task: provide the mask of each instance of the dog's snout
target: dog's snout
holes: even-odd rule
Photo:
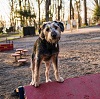
[[[56,38],[57,34],[54,30],[51,34],[52,37],[55,38]]]

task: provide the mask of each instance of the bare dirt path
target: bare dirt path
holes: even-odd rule
[[[79,31],[67,32],[62,33],[62,37],[59,43],[60,43],[59,64],[59,71],[61,76],[65,79],[75,77],[92,74],[96,73],[100,73],[100,27],[90,27],[92,28],[80,29]],[[37,38],[37,36],[35,37],[30,37],[14,40],[14,50],[12,51],[0,52],[0,99],[19,99],[16,97],[12,97],[10,96],[12,91],[19,86],[21,86],[29,84],[31,80],[31,71],[29,67],[30,67],[30,59],[34,42]],[[30,50],[28,52],[28,53],[27,57],[28,61],[27,63],[23,65],[19,65],[19,63],[14,63],[14,58],[10,56],[13,52],[14,53],[16,48],[21,48]],[[41,79],[41,83],[43,83],[45,82],[45,78],[44,73],[45,69],[44,65],[42,66],[41,67],[41,74],[40,72]],[[50,73],[50,78],[55,81],[53,73],[53,69],[51,66]]]

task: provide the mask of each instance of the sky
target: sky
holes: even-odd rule
[[[9,17],[10,9],[9,11],[10,8],[8,0],[0,0],[0,19],[2,15],[2,19],[7,20],[8,20],[10,16]]]
[[[6,22],[9,22],[10,20],[9,21],[10,17],[10,11],[9,0],[0,0],[0,19],[6,20]],[[70,0],[64,0],[64,1],[66,5],[65,4],[65,9],[66,17],[67,15],[66,10],[67,12],[69,8],[68,4],[69,5],[68,1]],[[88,1],[87,6],[90,6],[88,7],[93,8],[93,6],[91,2],[92,1],[94,0],[86,0]],[[35,4],[35,9],[39,8],[36,6],[36,2]],[[30,0],[34,2],[37,0]],[[2,17],[1,18],[1,16],[2,16]]]

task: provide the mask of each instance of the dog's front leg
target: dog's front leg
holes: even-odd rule
[[[38,56],[35,60],[35,64],[34,73],[34,86],[37,87],[39,86],[39,71],[41,60]]]
[[[50,62],[47,62],[45,63],[46,67],[45,75],[46,77],[46,82],[51,82],[51,79],[49,79],[49,72],[50,66]]]
[[[56,81],[61,82],[65,81],[64,80],[63,78],[59,76],[58,69],[58,55],[54,55],[52,58],[53,65],[55,77]]]
[[[40,86],[39,85],[39,74],[40,62],[41,62],[40,58],[36,57],[38,58],[34,58],[31,62],[31,66],[32,76],[32,80],[30,84],[30,85],[34,85],[36,87]]]

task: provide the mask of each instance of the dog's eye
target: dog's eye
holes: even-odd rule
[[[46,31],[49,31],[50,30],[49,26],[47,29],[46,27]]]
[[[54,25],[55,29],[59,28],[56,26],[55,26]]]

